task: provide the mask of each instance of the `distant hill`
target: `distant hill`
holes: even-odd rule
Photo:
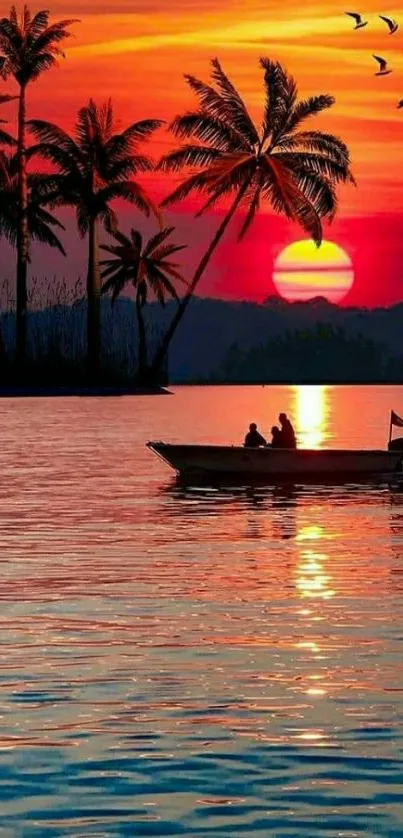
[[[277,297],[270,297],[262,305],[247,301],[237,302],[196,297],[191,303],[173,341],[169,357],[169,378],[171,382],[222,381],[247,381],[352,380],[403,381],[403,303],[389,308],[367,309],[338,307],[319,297],[307,302],[289,303]],[[28,323],[30,354],[32,358],[43,359],[56,370],[60,365],[83,364],[85,355],[85,327],[86,303],[75,305],[58,305],[30,313]],[[104,362],[111,369],[111,378],[124,378],[134,373],[136,365],[136,326],[134,304],[129,298],[120,298],[112,309],[108,299],[102,299]],[[171,302],[163,309],[155,303],[147,306],[147,319],[154,349],[177,304]],[[14,339],[14,315],[2,314],[0,322],[3,358],[11,358]]]
[[[367,351],[367,370],[363,359],[360,374],[356,363],[356,376],[363,380],[369,379],[403,381],[403,304],[384,309],[340,308],[319,297],[307,302],[289,303],[277,297],[271,297],[262,305],[249,302],[229,302],[212,299],[195,299],[191,304],[173,342],[169,360],[170,377],[173,381],[212,380],[253,381],[256,377],[256,361],[260,353],[259,381],[313,379],[329,380],[331,365],[335,380],[352,380],[352,353],[360,352],[364,359]],[[244,361],[242,368],[228,367],[229,355],[235,348]],[[297,361],[301,359],[301,348],[305,345],[306,362],[303,368]],[[314,349],[323,356],[321,363],[314,364]],[[277,360],[274,365],[274,344],[276,344]],[[161,313],[157,312],[157,321],[161,326]],[[325,351],[328,361],[323,361]],[[277,341],[283,341],[279,349]],[[247,361],[248,352],[252,354]]]

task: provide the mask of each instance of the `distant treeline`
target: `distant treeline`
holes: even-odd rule
[[[320,300],[302,304],[287,304],[273,298],[262,304],[195,298],[172,343],[166,379],[174,383],[365,382],[403,382],[403,362],[401,343],[402,306],[367,311],[360,309],[342,309]],[[66,283],[38,281],[31,284],[30,311],[27,324],[27,359],[32,383],[67,385],[86,381],[86,310],[85,287],[79,281],[73,289]],[[138,342],[136,313],[134,300],[122,296],[113,306],[108,298],[102,299],[101,312],[104,380],[107,385],[129,384],[136,374]],[[0,291],[0,382],[10,382],[13,378],[13,359],[15,335],[15,310],[9,288],[5,282]],[[172,315],[173,303],[163,307],[150,303],[145,312],[151,348],[157,346]]]
[[[347,335],[343,329],[328,323],[319,323],[310,329],[301,329],[261,343],[246,351],[236,343],[232,344],[223,363],[211,379],[217,382],[240,383],[295,382],[313,383],[322,382],[366,382],[401,381],[403,376],[403,358],[390,358],[386,346],[361,335],[352,337]]]

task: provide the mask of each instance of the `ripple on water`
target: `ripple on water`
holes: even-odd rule
[[[185,416],[195,439],[221,438],[221,416],[228,415],[231,429],[248,423],[252,405],[270,393],[271,413],[283,406],[295,416],[301,399],[301,430],[306,433],[306,401],[291,388],[179,390],[174,399],[2,400],[0,416],[4,460],[0,480],[1,517],[0,788],[3,833],[35,836],[132,835],[253,836],[403,836],[403,816],[401,800],[403,711],[402,643],[403,591],[403,495],[387,487],[283,487],[268,489],[178,487],[142,444],[149,436],[176,438],[179,418]],[[350,410],[351,391],[328,387],[322,439],[339,444],[356,444],[362,432]],[[401,390],[356,389],[357,415],[368,417],[368,444],[379,448],[378,429],[392,403],[398,406]],[[341,413],[348,414],[348,440],[338,423]]]

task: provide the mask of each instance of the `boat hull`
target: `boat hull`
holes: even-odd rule
[[[185,445],[168,444],[160,442],[149,442],[147,446],[182,477],[256,478],[274,482],[280,479],[351,478],[365,478],[396,473],[403,470],[403,451],[340,450],[274,449],[269,448],[253,449],[233,446]]]

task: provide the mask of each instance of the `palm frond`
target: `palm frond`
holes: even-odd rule
[[[312,96],[304,100],[299,101],[295,106],[289,115],[283,132],[287,133],[293,131],[305,120],[333,106],[335,102],[333,95],[321,94],[320,95]]]
[[[28,213],[29,232],[32,239],[57,249],[66,257],[66,252],[58,237],[51,228],[51,223],[53,226],[53,219],[49,223],[49,215],[38,209],[32,216]]]
[[[302,228],[311,236],[318,246],[322,240],[322,224],[318,213],[314,206],[304,194],[294,174],[280,161],[271,158],[267,170],[266,176],[262,188],[262,194],[270,200],[274,210],[299,223]]]
[[[227,103],[212,86],[206,84],[190,75],[185,75],[185,80],[196,95],[200,103],[202,110],[208,115],[218,119],[231,130],[238,146],[246,150],[251,148],[249,140],[244,137],[242,133],[238,131],[236,127],[232,122],[232,117],[231,110]]]
[[[174,263],[169,262],[165,260],[159,265],[166,275],[167,274],[176,280],[183,283],[186,285],[190,284],[185,279],[181,273],[177,269],[178,266]]]
[[[345,166],[335,162],[327,157],[313,152],[281,152],[273,155],[273,158],[281,161],[293,171],[300,172],[315,173],[324,177],[329,178],[336,183],[354,183],[354,179],[348,168]]]
[[[9,147],[15,147],[17,144],[17,140],[8,133],[0,128],[0,144]]]
[[[159,269],[156,264],[151,263],[147,265],[147,274],[148,282],[159,303],[163,306],[165,305],[165,295],[167,293],[175,299],[179,299],[175,287],[163,270]]]
[[[75,159],[79,161],[81,157],[79,148],[70,135],[57,125],[43,120],[33,119],[27,121],[27,128],[41,143],[54,146],[69,154]]]
[[[5,94],[4,95],[0,95],[0,105],[7,103],[8,103],[17,99],[18,99],[18,96]]]
[[[122,180],[127,179],[140,173],[150,172],[154,169],[154,165],[150,158],[143,155],[129,155],[112,163],[105,153],[105,159],[103,165],[99,166],[100,173],[106,182],[117,180]]]
[[[264,78],[266,98],[262,130],[262,141],[265,142],[270,136],[273,142],[282,132],[287,119],[295,104],[297,93],[297,87],[293,78],[289,76],[283,66],[278,62],[274,62],[267,58],[262,58],[260,64],[264,71]]]
[[[239,93],[223,71],[219,61],[216,57],[212,62],[212,79],[217,84],[219,91],[231,114],[231,124],[235,126],[237,133],[244,137],[245,141],[249,146],[253,146],[259,143],[259,136],[255,126]]]
[[[56,227],[61,230],[65,231],[65,226],[51,213],[45,208],[37,201],[31,197],[29,204],[29,211],[33,214],[38,214],[43,222],[47,224],[52,227]]]
[[[84,202],[80,201],[75,202],[72,204],[75,208],[76,212],[76,218],[79,235],[83,238],[87,235],[89,229],[91,217],[88,211],[88,206]],[[68,205],[69,202],[63,200],[63,203],[66,203]]]
[[[304,197],[308,200],[315,209],[321,220],[326,220],[330,222],[334,219],[335,214],[337,210],[337,196],[335,187],[331,180],[326,179],[315,173],[304,172],[294,172],[295,181]]]
[[[214,145],[216,149],[224,151],[233,151],[239,147],[239,143],[228,125],[224,121],[201,110],[197,112],[189,112],[181,116],[176,117],[170,125],[170,129],[179,139],[195,137],[202,142],[206,142]]]
[[[119,181],[108,185],[99,190],[96,197],[96,203],[100,206],[112,200],[120,198],[125,200],[133,204],[148,217],[151,211],[160,222],[161,214],[148,192],[135,181]]]
[[[131,239],[123,234],[119,229],[116,229],[113,234],[113,237],[118,241],[121,246],[126,247],[131,247],[132,243]],[[106,250],[110,249],[110,252],[114,252],[112,248],[105,245],[101,245],[102,248]]]
[[[161,203],[161,207],[165,207],[184,200],[193,192],[203,192],[207,187],[210,179],[208,172],[201,172],[187,178],[167,196],[166,196]]]
[[[132,124],[122,132],[120,136],[130,141],[132,144],[135,143],[147,141],[155,131],[164,125],[164,120],[158,119],[144,119]]]
[[[101,291],[102,294],[109,293],[107,292],[112,291],[112,295],[111,299],[113,304],[117,298],[122,292],[127,284],[129,284],[130,280],[124,270],[118,268],[106,281],[103,285]],[[104,273],[101,273],[101,277],[103,277]]]
[[[215,185],[214,188],[210,188],[209,190],[205,190],[209,195],[208,199],[197,212],[195,216],[197,218],[201,217],[210,209],[211,209],[224,198],[231,194],[233,191],[234,187],[222,181],[219,185]]]
[[[186,167],[199,167],[206,168],[220,157],[221,153],[220,151],[209,146],[205,146],[186,144],[162,157],[157,165],[157,169],[167,172],[177,172]]]
[[[150,238],[144,250],[143,255],[146,257],[152,254],[154,250],[160,246],[171,235],[175,228],[173,226],[166,228],[159,231]]]
[[[167,244],[159,247],[153,251],[153,257],[155,261],[160,262],[170,256],[187,248],[189,246],[185,244],[181,245]]]
[[[347,167],[350,165],[350,154],[347,145],[339,138],[333,135],[319,131],[306,131],[282,136],[277,145],[273,150],[275,152],[277,148],[281,150],[295,150],[298,152],[302,152],[306,150],[320,153],[324,155],[338,163]]]
[[[244,221],[238,234],[238,241],[242,240],[251,226],[260,207],[260,201],[262,189],[262,183],[259,178],[258,184],[246,193],[246,199],[249,205],[245,217]]]
[[[114,235],[118,227],[118,219],[116,214],[112,208],[106,204],[100,208],[97,214],[98,219],[105,229],[109,234]]]
[[[30,21],[28,29],[29,29],[28,36],[30,42],[34,41],[35,42],[39,36],[48,26],[49,14],[49,10],[42,10],[35,14],[31,21]]]
[[[80,22],[78,19],[72,19],[59,22],[52,25],[47,28],[36,37],[31,48],[34,55],[47,52],[54,57],[59,56],[64,57],[64,53],[57,45],[66,39],[72,37],[72,33],[67,30],[67,27]]]

